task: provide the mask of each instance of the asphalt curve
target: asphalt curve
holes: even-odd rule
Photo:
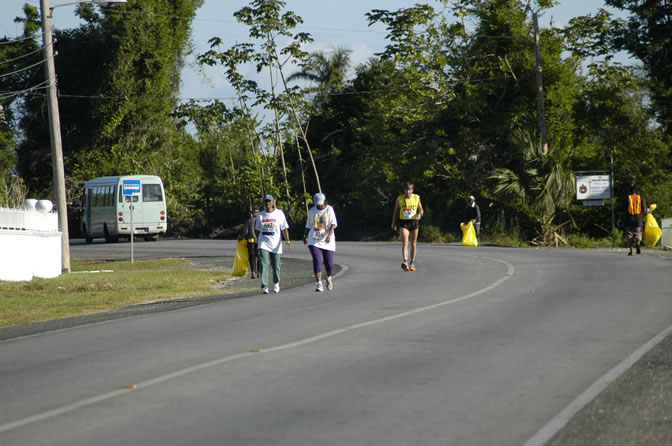
[[[658,428],[651,440],[668,439],[665,399],[669,385],[666,329],[672,324],[670,259],[649,254],[629,258],[621,251],[515,249],[484,247],[475,249],[451,245],[421,245],[415,272],[401,272],[399,244],[377,243],[339,243],[336,260],[342,266],[332,292],[315,293],[306,248],[295,247],[284,255],[309,282],[266,296],[256,294],[176,310],[140,314],[0,341],[0,402],[0,433],[4,444],[287,444],[440,444],[445,445],[618,444],[623,438],[642,438],[641,419]],[[137,255],[176,255],[215,257],[232,248],[232,242],[159,241]],[[124,255],[125,246],[97,244],[72,249],[94,257]],[[650,384],[657,384],[649,397],[661,399],[661,412],[642,411]],[[599,443],[613,431],[612,442]],[[630,399],[623,395],[623,388],[634,393]],[[619,416],[632,422],[617,422]]]

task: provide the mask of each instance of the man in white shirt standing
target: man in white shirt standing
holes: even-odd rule
[[[283,234],[287,243],[287,247],[291,250],[291,242],[289,238],[288,225],[284,212],[280,209],[276,209],[274,197],[270,194],[266,194],[263,199],[265,209],[258,214],[255,230],[258,240],[260,260],[260,269],[262,294],[269,294],[268,281],[268,275],[269,259],[273,272],[274,292],[279,294],[280,288],[281,255],[282,253],[282,238]]]

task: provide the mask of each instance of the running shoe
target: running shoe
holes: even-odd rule
[[[328,290],[332,290],[333,288],[333,284],[331,276],[327,277],[327,288]]]
[[[280,287],[279,283],[275,283],[273,289],[274,293],[279,293],[280,291]]]
[[[416,271],[416,268],[413,262],[412,261],[408,268],[409,271]]]
[[[317,284],[315,291],[318,292],[322,292],[323,290],[323,286],[322,281],[318,281]]]
[[[403,261],[401,265],[402,270],[407,271],[409,270],[409,267],[407,263],[405,262],[407,261]]]
[[[269,289],[267,288],[262,288],[262,294],[269,294]]]

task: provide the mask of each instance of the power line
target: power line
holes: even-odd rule
[[[35,39],[42,36],[43,34],[44,33],[40,33],[40,34],[36,36],[32,36],[24,37],[20,39],[4,41],[0,41],[0,45],[5,45],[17,43],[22,42],[28,40]]]
[[[37,85],[24,90],[18,91],[4,92],[0,92],[0,100],[5,100],[14,97],[33,92],[38,90],[42,90],[48,88],[48,81],[45,81]]]
[[[17,57],[13,59],[5,60],[0,60],[0,65],[8,64],[8,63],[28,57],[36,53],[42,52],[44,48],[39,48],[33,51]]]
[[[413,89],[409,87],[399,87],[397,88],[379,89],[336,92],[319,94],[319,96],[336,96],[359,95],[364,95],[384,93],[400,91],[407,91]],[[127,99],[127,96],[86,95],[68,94],[59,93],[59,98],[82,99]],[[511,77],[505,74],[504,76],[478,79],[464,80],[454,80],[444,82],[447,84],[466,84],[479,83],[504,79],[508,79]],[[227,100],[238,100],[238,97],[211,97],[207,98],[199,97],[177,97],[173,99],[180,101],[184,101],[191,100],[200,102],[218,100],[222,101]],[[152,97],[144,96],[143,99],[164,99],[164,97]]]
[[[13,72],[2,74],[1,73],[0,78],[5,77],[7,77],[11,75],[16,74],[42,64],[46,61],[44,60],[42,60],[34,64],[20,69]]]

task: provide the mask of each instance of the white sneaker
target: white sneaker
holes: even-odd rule
[[[323,286],[322,281],[318,281],[317,284],[315,291],[318,292],[322,292],[323,290]]]
[[[262,294],[269,294],[269,289],[267,288],[262,288]]]
[[[280,291],[280,287],[279,283],[275,283],[273,289],[274,293],[279,293]]]
[[[328,290],[332,290],[333,288],[333,284],[331,276],[327,277],[327,288]]]

